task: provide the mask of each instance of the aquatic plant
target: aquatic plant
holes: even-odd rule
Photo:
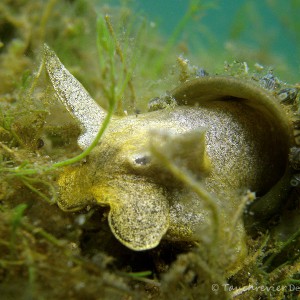
[[[203,205],[211,224],[208,236],[205,228],[195,228],[194,236],[201,236],[200,240],[177,241],[161,240],[159,246],[151,250],[138,252],[127,249],[114,239],[107,225],[108,208],[90,206],[76,213],[67,214],[51,204],[58,202],[63,205],[61,198],[57,198],[57,177],[59,184],[69,175],[67,170],[84,169],[100,150],[92,147],[82,151],[76,146],[77,139],[83,132],[75,121],[65,116],[67,123],[62,123],[60,113],[65,109],[58,105],[42,65],[33,72],[33,64],[40,65],[43,51],[35,50],[44,43],[43,38],[34,40],[28,43],[39,56],[25,55],[26,47],[21,47],[22,51],[12,51],[14,38],[6,40],[0,57],[3,69],[8,71],[13,81],[2,80],[0,125],[1,183],[0,193],[1,201],[0,210],[1,295],[34,298],[42,297],[63,298],[97,297],[111,299],[125,296],[139,299],[147,297],[169,299],[174,297],[240,299],[263,297],[278,299],[295,295],[294,291],[288,289],[290,284],[298,285],[299,275],[299,235],[297,219],[299,195],[297,186],[291,189],[289,174],[280,182],[287,192],[283,197],[287,202],[279,213],[262,215],[258,222],[251,214],[261,211],[261,206],[253,207],[254,194],[241,190],[238,196],[241,201],[235,210],[226,234],[218,232],[224,221],[215,208],[215,195],[209,195]],[[134,122],[142,116],[135,109],[145,109],[146,100],[158,96],[150,101],[150,109],[157,115],[181,108],[180,93],[186,93],[187,85],[193,82],[205,81],[206,72],[200,67],[192,64],[183,56],[178,57],[177,49],[166,58],[166,67],[156,78],[150,68],[148,74],[142,56],[133,56],[143,50],[147,59],[153,55],[163,54],[155,36],[146,43],[144,39],[146,30],[151,31],[143,20],[136,20],[139,25],[124,33],[118,31],[116,24],[120,18],[124,24],[134,24],[128,10],[102,8],[113,15],[107,19],[99,18],[98,29],[108,40],[98,42],[101,66],[97,74],[93,65],[97,59],[97,43],[91,43],[88,35],[83,34],[83,28],[92,28],[87,24],[96,24],[95,16],[84,19],[88,9],[83,1],[75,1],[72,5],[50,1],[38,7],[45,9],[43,21],[33,25],[56,51],[66,66],[93,95],[94,99],[103,106],[103,98],[109,99],[105,107],[112,112],[118,102],[117,110],[119,118],[123,118],[125,109]],[[184,139],[158,131],[152,133],[149,153],[157,165],[164,166],[165,181],[175,180],[177,186],[186,186],[189,191],[183,205],[190,200],[190,196],[201,194],[205,189],[194,175],[195,165],[189,163],[189,151],[178,152],[182,147],[174,147],[174,142],[201,150],[205,141],[203,132],[196,132]],[[282,108],[288,118],[282,122],[293,120],[296,131],[298,114],[298,96],[293,97],[290,91],[297,90],[297,85],[288,85],[259,65],[253,70],[244,62],[225,63],[222,73],[235,77],[237,81],[250,80],[251,85],[275,88],[264,92],[283,102]],[[144,172],[148,165],[147,156],[139,156],[129,162],[137,173]],[[202,159],[192,161],[200,164],[201,176],[211,169],[206,151],[202,151]],[[232,229],[238,223],[240,228],[245,204],[246,208],[247,231]],[[52,21],[51,15],[62,9],[66,17],[62,23]],[[248,285],[270,287],[282,286],[280,291],[251,289]],[[249,252],[239,257],[234,250],[240,245]],[[182,228],[173,227],[173,236],[181,236]],[[297,181],[297,167],[293,167],[292,178]],[[213,284],[218,284],[221,289],[217,292],[211,291]],[[51,51],[46,49],[46,62],[50,62]],[[222,288],[228,284],[234,287],[233,292]],[[173,90],[180,82],[184,84],[177,92]],[[98,132],[95,128],[94,135],[88,135],[91,142]],[[297,166],[297,156],[293,155],[293,166]],[[98,136],[105,144],[105,137],[101,132]],[[200,207],[192,207],[195,215]],[[233,236],[233,248],[228,237]],[[31,4],[26,4],[26,10],[30,11]],[[22,34],[13,37],[22,40]],[[108,134],[110,127],[103,127]],[[240,244],[235,243],[241,239],[245,241]],[[284,172],[275,172],[280,177]],[[14,62],[20,66],[15,70]],[[162,81],[155,80],[161,75]],[[2,8],[8,6],[3,1]],[[136,102],[131,102],[133,94]],[[113,78],[114,85],[109,84]],[[138,37],[132,40],[136,33]]]

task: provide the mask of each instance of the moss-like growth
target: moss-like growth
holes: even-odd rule
[[[299,200],[297,143],[290,157],[292,168],[275,191],[276,196],[280,192],[280,211],[275,204],[271,215],[264,213],[259,223],[252,213],[259,213],[262,208],[252,206],[254,194],[240,190],[241,202],[231,216],[232,227],[228,227],[228,219],[217,210],[209,194],[204,205],[211,224],[206,229],[212,234],[208,236],[202,227],[197,233],[203,239],[172,240],[162,240],[156,248],[141,252],[131,251],[114,238],[107,223],[109,207],[89,206],[75,213],[65,213],[55,204],[63,199],[58,192],[64,178],[77,170],[85,171],[91,159],[104,149],[91,147],[86,153],[77,147],[77,138],[82,133],[79,125],[57,101],[53,88],[44,72],[42,48],[45,42],[53,48],[69,70],[87,89],[96,101],[112,113],[115,107],[120,118],[128,114],[131,120],[139,119],[139,111],[146,111],[149,99],[159,96],[150,105],[158,116],[162,107],[166,115],[177,109],[181,89],[171,95],[167,92],[182,83],[208,75],[200,66],[194,66],[182,55],[176,39],[190,17],[197,12],[199,1],[192,1],[189,10],[165,48],[161,46],[163,39],[144,19],[135,17],[129,7],[102,7],[99,16],[87,1],[3,1],[0,5],[0,91],[0,292],[4,299],[16,298],[39,299],[44,298],[67,299],[97,298],[106,299],[122,298],[143,299],[187,299],[247,299],[251,298],[292,299],[296,297],[299,284]],[[252,80],[252,84],[269,88],[269,94],[283,104],[282,108],[291,129],[299,130],[297,85],[289,85],[281,81],[269,70],[256,63],[257,56],[250,57],[249,66],[244,62],[225,63],[224,67],[215,64],[210,52],[202,49],[200,55],[215,73],[229,75],[241,79]],[[186,196],[182,201],[189,201],[203,193],[203,188],[188,170],[199,169],[189,162],[189,152],[181,151],[180,156],[186,158],[178,160],[175,147],[169,152],[164,150],[175,141],[192,147],[194,135],[179,141],[172,137],[153,134],[152,153],[159,164],[164,166],[164,181],[176,178],[176,183],[167,187],[167,192],[179,187]],[[129,163],[139,177],[147,161],[147,156],[138,156]],[[90,188],[91,180],[98,180],[91,172],[98,166],[92,165],[78,188]],[[201,176],[210,171],[211,164],[204,150],[201,155],[200,164]],[[234,252],[242,237],[246,252],[240,257]],[[93,190],[91,205],[96,197],[102,198],[105,189],[98,187]],[[239,230],[246,202],[247,231]],[[174,226],[173,236],[190,228]],[[287,163],[282,161],[282,165],[275,173],[280,177]],[[261,187],[262,196],[273,183],[269,179],[267,188]],[[127,190],[129,186],[118,186],[120,194]],[[282,146],[272,145],[272,155]],[[295,188],[291,188],[289,176],[293,176]],[[148,171],[149,177],[157,173],[155,168]],[[140,192],[138,182],[130,185]],[[190,53],[191,61],[196,61],[197,55]],[[105,137],[100,131],[98,138],[102,137],[105,147]],[[233,49],[232,56],[242,53]],[[106,164],[108,172],[114,166]],[[198,132],[199,141],[204,135]],[[152,181],[151,188],[158,182]],[[273,54],[265,53],[264,58]],[[225,57],[220,52],[218,58]],[[82,195],[86,190],[77,192]],[[158,193],[156,200],[163,194]]]

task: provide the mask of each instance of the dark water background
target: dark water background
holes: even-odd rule
[[[153,21],[162,33],[168,38],[186,13],[191,2],[199,4],[205,8],[188,21],[187,25],[179,38],[185,40],[192,52],[197,51],[197,48],[203,47],[214,50],[217,49],[221,52],[226,50],[229,42],[238,45],[240,44],[247,48],[266,53],[270,53],[284,62],[288,70],[290,70],[291,76],[287,72],[286,76],[292,78],[297,78],[300,70],[300,0],[233,0],[219,1],[157,0],[149,0],[137,1],[126,1],[137,13],[146,15],[149,20]],[[116,4],[121,2],[116,0],[111,2]],[[247,62],[247,57],[242,58]],[[279,61],[274,61],[275,65]]]

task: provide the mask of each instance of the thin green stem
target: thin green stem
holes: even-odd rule
[[[123,275],[135,278],[142,277],[150,276],[152,275],[152,271],[143,271],[139,272],[131,272],[125,273],[127,272],[122,272],[122,276]]]
[[[43,42],[45,38],[46,32],[46,26],[48,21],[51,16],[52,11],[54,7],[56,4],[57,0],[49,0],[47,3],[41,18],[40,26],[39,30],[40,38],[42,41]]]
[[[91,144],[88,148],[78,155],[72,158],[52,164],[52,165],[44,167],[42,167],[39,169],[23,169],[23,168],[19,166],[15,168],[3,168],[2,171],[15,174],[13,175],[16,176],[20,176],[33,175],[47,172],[52,171],[58,168],[70,165],[80,161],[81,160],[90,154],[90,153],[93,149],[99,142],[99,141],[103,135],[109,124],[114,112],[116,104],[115,100],[110,107],[106,116],[102,124],[100,129],[95,138]]]
[[[128,85],[129,90],[130,89],[132,96],[132,105],[134,109],[135,103],[135,93],[132,81],[132,75],[127,68],[122,49],[114,31],[110,18],[107,14],[105,18],[106,25],[114,44],[116,53],[119,57],[123,69],[123,73],[125,77],[125,80],[123,80],[122,88],[120,89],[119,94],[123,95],[126,86]]]
[[[12,266],[20,266],[24,265],[24,261],[22,260],[17,260],[13,261],[11,260],[6,260],[0,259],[0,266],[4,268]]]
[[[113,115],[113,114],[115,107],[115,103],[113,103],[108,111],[108,112],[97,135],[91,144],[88,148],[78,155],[72,158],[62,161],[55,163],[47,169],[46,170],[46,171],[50,171],[54,169],[73,164],[80,161],[81,160],[90,154],[90,153],[93,149],[99,142],[99,141],[103,135],[108,126]]]
[[[268,258],[264,264],[265,267],[270,267],[272,263],[272,262],[277,255],[283,251],[291,244],[300,236],[300,227],[288,240],[283,243],[282,244],[280,248],[276,251]]]
[[[61,247],[65,245],[65,242],[57,239],[52,235],[45,231],[44,229],[35,227],[27,223],[23,222],[22,223],[22,227],[29,231],[33,234],[35,235],[39,235],[41,236],[54,245],[58,247]]]
[[[32,95],[35,88],[38,82],[38,80],[40,76],[44,66],[44,62],[45,62],[44,58],[43,58],[38,70],[36,74],[35,74],[30,87],[27,94],[30,95]]]
[[[21,179],[24,185],[34,192],[47,202],[51,204],[57,203],[56,202],[56,198],[57,200],[56,193],[56,192],[53,186],[47,182],[45,181],[34,178],[23,176]],[[33,186],[30,182],[37,183],[41,183],[47,186],[51,191],[52,195],[51,199],[46,195]]]
[[[27,205],[25,204],[20,204],[14,209],[14,213],[11,222],[11,228],[12,228],[10,244],[11,248],[11,254],[12,256],[15,255],[15,245],[17,234],[17,232],[21,224],[24,212],[27,207]]]
[[[191,0],[189,4],[188,8],[185,14],[181,19],[175,28],[167,42],[167,43],[163,52],[160,56],[156,62],[155,67],[156,65],[156,71],[155,69],[156,74],[160,74],[162,70],[167,57],[174,46],[178,40],[179,37],[188,23],[192,18],[195,14],[195,13],[201,9],[199,0]]]
[[[34,257],[33,257],[31,248],[30,247],[28,244],[27,240],[24,237],[24,243],[26,247],[25,251],[26,255],[26,264],[28,272],[28,291],[32,297],[36,280],[36,270]]]
[[[280,286],[281,285],[286,285],[291,284],[300,285],[300,280],[294,279],[285,279],[283,280],[278,282],[274,285]]]

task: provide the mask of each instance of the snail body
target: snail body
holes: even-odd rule
[[[165,108],[134,116],[114,117],[99,144],[92,151],[85,162],[79,165],[65,168],[59,179],[60,197],[58,204],[64,211],[75,211],[90,205],[106,205],[110,207],[108,222],[113,233],[118,240],[133,251],[146,250],[156,247],[163,238],[182,241],[196,241],[212,235],[212,213],[207,204],[194,189],[174,175],[153,152],[161,152],[180,169],[199,182],[212,199],[221,212],[220,225],[224,230],[223,240],[227,239],[225,232],[232,230],[231,218],[239,207],[242,195],[249,189],[261,197],[260,201],[278,184],[286,172],[289,149],[291,145],[290,125],[285,113],[273,93],[261,87],[255,82],[224,76],[205,76],[186,82],[169,93],[173,103]],[[92,142],[106,114],[104,110],[96,104],[81,85],[65,68],[52,50],[45,46],[46,68],[58,96],[70,112],[81,124],[84,133],[78,139],[79,146],[84,150]],[[240,221],[235,228],[237,232],[235,246],[237,257],[244,251],[243,226]]]

